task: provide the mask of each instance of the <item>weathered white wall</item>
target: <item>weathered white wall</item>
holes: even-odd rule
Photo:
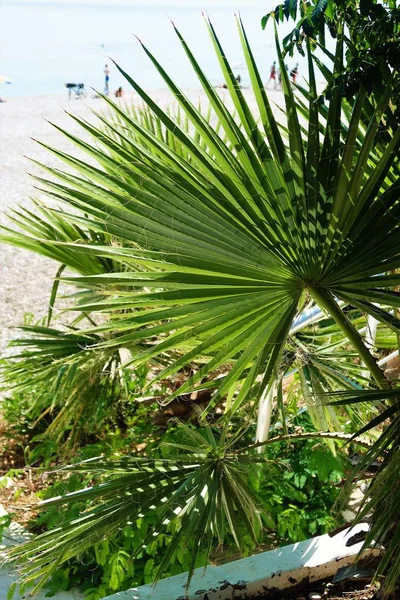
[[[334,575],[338,569],[353,563],[362,546],[362,542],[349,546],[345,546],[355,533],[368,529],[368,525],[361,524],[350,530],[346,529],[332,537],[326,534],[301,542],[216,567],[210,567],[206,570],[197,568],[187,593],[185,589],[186,575],[184,574],[161,580],[154,589],[150,584],[109,596],[106,600],[230,600],[265,594],[270,588],[284,589],[301,582],[305,578],[312,582]],[[377,554],[381,551],[377,549],[368,552]]]

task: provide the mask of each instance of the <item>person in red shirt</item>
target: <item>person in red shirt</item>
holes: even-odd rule
[[[265,87],[268,87],[271,81],[273,81],[275,90],[277,86],[277,76],[276,61],[274,61],[271,67],[270,72],[270,76],[268,81]]]

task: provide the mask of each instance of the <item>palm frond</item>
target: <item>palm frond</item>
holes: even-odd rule
[[[14,348],[20,348],[21,352],[3,361],[1,369],[2,378],[7,381],[7,392],[29,393],[29,415],[32,421],[49,420],[45,435],[51,435],[56,442],[67,442],[74,445],[84,433],[92,432],[101,427],[108,414],[108,408],[127,395],[121,371],[121,359],[119,350],[111,349],[99,350],[96,346],[101,338],[94,335],[85,335],[75,330],[69,331],[41,326],[26,326],[20,329],[29,337],[14,340],[11,344]]]
[[[25,582],[36,581],[37,591],[57,566],[105,539],[120,527],[128,525],[134,527],[137,520],[150,513],[156,515],[158,522],[137,547],[132,560],[139,554],[143,548],[168,527],[174,534],[157,572],[156,581],[161,576],[171,561],[174,550],[182,536],[191,541],[192,553],[188,575],[189,584],[200,550],[205,551],[208,558],[214,540],[224,541],[225,530],[229,529],[238,547],[242,548],[244,534],[249,534],[256,544],[261,531],[260,504],[248,484],[248,474],[252,459],[248,456],[234,454],[228,443],[221,443],[209,427],[203,435],[181,424],[187,438],[183,445],[174,445],[175,455],[167,459],[138,458],[94,459],[66,467],[62,470],[90,473],[101,477],[101,483],[76,492],[42,502],[42,507],[59,506],[78,501],[88,502],[88,508],[79,518],[63,521],[59,526],[10,551],[8,558],[22,566],[20,573]]]

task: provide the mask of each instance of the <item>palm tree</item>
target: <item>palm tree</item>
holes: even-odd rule
[[[287,75],[278,41],[276,47],[281,71],[286,110],[281,122],[275,117],[240,19],[237,27],[258,110],[255,116],[234,76],[211,23],[206,22],[225,80],[234,112],[207,79],[180,33],[175,31],[210,103],[210,112],[204,115],[180,90],[147,48],[143,49],[180,106],[176,115],[159,107],[131,77],[118,67],[148,108],[139,115],[104,98],[111,113],[94,125],[71,114],[93,141],[88,142],[59,130],[91,158],[87,162],[52,148],[47,148],[76,172],[45,168],[51,177],[36,177],[40,189],[64,208],[46,208],[45,220],[27,225],[23,234],[5,230],[2,240],[46,254],[78,272],[61,278],[84,291],[74,310],[93,318],[101,314],[101,323],[79,331],[77,335],[90,336],[85,352],[128,349],[131,368],[153,361],[159,366],[155,381],[164,381],[195,365],[182,385],[166,399],[207,389],[212,391],[203,419],[218,403],[224,407],[220,438],[211,432],[194,435],[193,443],[177,448],[177,458],[162,463],[149,459],[89,462],[74,467],[107,474],[106,482],[73,496],[93,502],[79,520],[65,523],[11,553],[26,564],[22,572],[28,580],[39,578],[39,585],[62,562],[105,537],[118,526],[149,510],[158,511],[160,528],[172,519],[178,522],[176,536],[189,535],[197,542],[189,577],[202,544],[209,553],[214,535],[221,540],[227,527],[241,546],[235,514],[256,540],[259,529],[257,504],[246,479],[248,465],[264,458],[254,454],[254,447],[240,447],[241,431],[231,434],[228,422],[243,405],[256,406],[283,375],[288,347],[296,345],[298,358],[307,343],[292,332],[296,317],[313,302],[332,319],[349,353],[356,353],[372,376],[374,400],[392,402],[378,420],[392,418],[391,424],[365,459],[385,454],[379,484],[371,488],[372,505],[383,491],[397,493],[395,484],[398,418],[397,397],[365,343],[349,307],[373,317],[396,334],[400,327],[396,309],[400,306],[399,281],[400,254],[398,156],[400,130],[390,132],[389,140],[379,138],[381,117],[390,104],[392,85],[374,108],[363,88],[350,105],[335,84],[328,107],[318,102],[313,57],[308,47],[309,85],[295,96]],[[349,380],[344,355],[330,368],[315,346],[307,351],[312,358],[303,374],[305,384],[317,394],[324,390],[316,374],[324,370],[327,389],[331,377],[337,385]],[[397,514],[379,512],[371,534],[383,542],[395,525]],[[343,34],[340,30],[332,72],[320,65],[326,77],[335,77],[343,61]],[[53,221],[60,218],[67,227],[81,230],[79,239],[59,233]],[[383,564],[397,554],[400,527],[394,533]],[[345,402],[369,400],[355,389]],[[174,541],[157,576],[172,557]],[[73,495],[51,501],[56,504],[70,501]],[[399,572],[400,562],[397,558],[393,572]]]

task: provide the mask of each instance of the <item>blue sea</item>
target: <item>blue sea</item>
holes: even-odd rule
[[[0,0],[0,74],[12,80],[12,85],[1,84],[0,96],[26,96],[64,93],[66,82],[81,82],[102,92],[104,85],[104,68],[107,63],[110,70],[110,88],[112,92],[118,87],[129,88],[111,61],[115,61],[146,89],[154,89],[166,87],[146,56],[136,36],[141,39],[180,87],[187,88],[198,88],[199,84],[174,32],[171,23],[171,19],[185,38],[212,83],[216,85],[223,80],[204,21],[202,11],[209,15],[235,73],[240,73],[245,85],[247,79],[234,14],[240,12],[262,74],[267,79],[271,64],[276,58],[272,27],[263,32],[260,22],[263,15],[274,7],[278,0],[174,0],[68,0]],[[303,61],[295,58],[289,60],[289,68],[299,60],[301,73]],[[280,28],[282,36],[289,31],[289,24]]]

